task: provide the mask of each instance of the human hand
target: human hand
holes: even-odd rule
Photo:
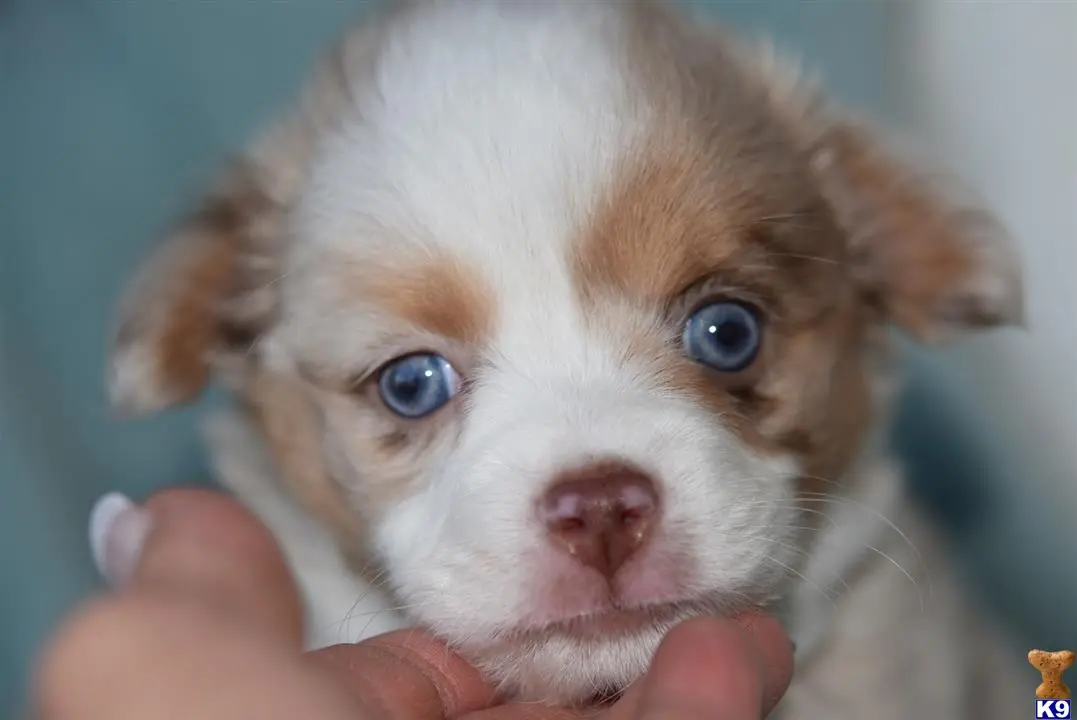
[[[231,500],[202,490],[171,490],[119,515],[106,531],[104,573],[113,581],[114,591],[78,610],[66,621],[43,652],[33,690],[34,717],[40,720],[170,720],[174,718],[288,720],[431,720],[450,717],[471,720],[565,720],[596,714],[592,711],[547,708],[533,704],[498,705],[493,688],[471,666],[427,633],[409,630],[307,653],[301,651],[302,619],[299,595],[277,545],[262,524]],[[791,646],[776,622],[761,615],[734,620],[705,618],[688,621],[670,632],[656,654],[650,672],[598,716],[608,720],[695,720],[760,720],[786,689],[792,670]]]

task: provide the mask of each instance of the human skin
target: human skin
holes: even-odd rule
[[[271,535],[260,522],[226,496],[202,490],[165,490],[127,512],[116,524],[144,528],[133,548],[113,544],[104,565],[114,587],[71,613],[42,651],[32,689],[32,717],[41,720],[163,720],[197,717],[206,720],[317,718],[321,720],[431,720],[444,717],[474,720],[546,720],[593,717],[615,720],[662,718],[666,720],[757,720],[765,716],[787,688],[792,670],[792,646],[776,621],[763,615],[694,619],[672,629],[656,654],[649,672],[610,707],[599,709],[555,709],[532,704],[500,704],[494,691],[471,666],[435,638],[417,630],[398,631],[362,642],[303,653],[301,607],[295,584]]]

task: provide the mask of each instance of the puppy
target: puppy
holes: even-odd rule
[[[773,57],[663,5],[638,1],[414,0],[380,10],[347,35],[309,82],[299,102],[227,169],[201,205],[151,258],[122,302],[111,367],[111,393],[118,406],[142,414],[195,398],[212,377],[229,387],[238,402],[209,432],[221,478],[276,531],[310,603],[311,645],[350,641],[406,623],[429,627],[474,662],[512,698],[572,705],[619,691],[641,675],[665,630],[688,616],[765,607],[784,618],[797,645],[797,677],[777,714],[793,718],[1013,718],[1028,710],[1000,635],[958,583],[940,544],[903,496],[900,474],[885,448],[891,326],[925,342],[1021,320],[1021,278],[1008,241],[987,213],[949,198],[883,148],[871,131],[831,108],[820,92]]]

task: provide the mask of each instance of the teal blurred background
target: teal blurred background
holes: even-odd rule
[[[195,422],[217,398],[151,420],[121,423],[110,416],[103,390],[105,344],[115,297],[150,244],[206,183],[220,162],[289,99],[320,47],[363,11],[366,3],[334,0],[0,0],[0,717],[12,717],[19,706],[34,650],[64,612],[98,586],[85,543],[85,515],[96,496],[115,488],[139,497],[162,485],[207,479]],[[1044,556],[1036,549],[1072,524],[1049,495],[1020,505],[1013,490],[1028,472],[978,403],[982,393],[952,356],[911,353],[911,383],[902,405],[895,441],[912,466],[913,488],[946,524],[965,559],[971,582],[981,583],[1013,629],[1019,653],[1033,644],[1077,647],[1074,577],[1046,574],[1073,566],[1064,553]],[[695,2],[741,28],[771,33],[818,70],[838,97],[853,107],[890,123],[906,122],[902,2],[759,1]],[[1030,586],[1047,578],[1054,590],[1040,594]]]

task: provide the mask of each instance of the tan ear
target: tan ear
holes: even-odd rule
[[[351,89],[354,73],[371,72],[379,31],[377,23],[364,23],[347,35],[316,67],[300,91],[296,105],[256,137],[238,163],[227,170],[200,205],[154,253],[136,275],[119,308],[119,323],[113,339],[109,384],[112,404],[129,414],[148,413],[197,398],[206,385],[213,369],[225,380],[257,360],[258,341],[275,319],[284,250],[286,216],[302,185],[319,136],[338,125],[340,115],[354,110]]]
[[[277,274],[279,208],[263,190],[257,174],[247,166],[232,169],[196,211],[145,262],[122,298],[109,364],[109,390],[112,404],[127,414],[144,414],[195,399],[206,386],[213,361],[230,353],[246,355],[272,319],[276,303],[272,280]]]
[[[953,191],[904,166],[865,129],[851,123],[839,122],[826,126],[813,143],[811,162],[823,193],[849,239],[853,267],[865,297],[884,317],[921,341],[938,341],[959,330],[1023,323],[1024,302],[1020,263],[1010,237],[988,211],[949,195]]]
[[[959,330],[1023,323],[1024,303],[1020,262],[1009,234],[987,210],[955,195],[959,187],[899,159],[870,129],[848,120],[832,106],[814,78],[805,76],[798,64],[768,42],[733,40],[732,44],[748,76],[788,129],[791,137],[806,151],[819,186],[849,242],[851,261],[865,299],[881,316],[921,341],[939,340]]]

